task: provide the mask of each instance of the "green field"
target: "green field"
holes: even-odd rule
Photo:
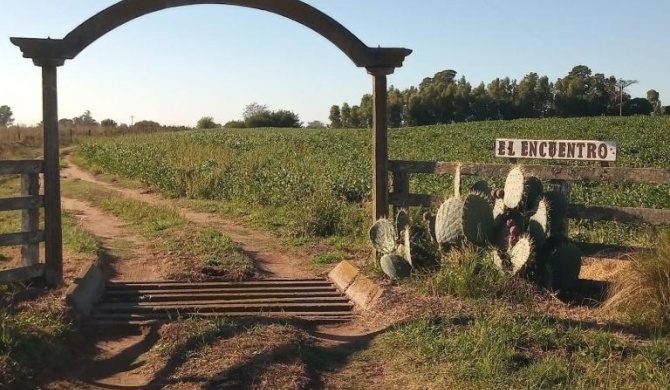
[[[169,196],[224,201],[247,209],[262,224],[296,236],[331,236],[362,237],[369,224],[371,189],[371,130],[248,129],[238,130],[227,129],[89,139],[81,145],[80,154],[90,165],[103,171],[137,179]],[[670,117],[613,117],[477,122],[389,130],[389,159],[476,162],[502,162],[494,156],[494,138],[618,140],[618,160],[616,166],[670,169]],[[572,202],[585,204],[659,208],[670,208],[670,185],[614,185],[587,181],[572,188]],[[440,195],[451,191],[451,178],[432,175],[414,175],[410,183],[412,192]],[[527,160],[522,162],[544,164],[557,162]],[[630,238],[630,229],[617,226],[615,230],[622,230]],[[568,164],[589,164],[581,161]],[[467,178],[464,185],[475,179]]]

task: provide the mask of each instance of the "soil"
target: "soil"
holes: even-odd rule
[[[78,362],[71,371],[63,373],[60,378],[47,384],[42,388],[63,390],[78,389],[202,388],[200,385],[181,383],[176,387],[160,384],[168,375],[163,371],[170,366],[170,361],[158,362],[154,360],[147,364],[146,357],[159,340],[159,329],[155,327],[112,329],[108,328],[96,329],[83,327],[82,332],[85,348]],[[239,222],[225,219],[218,215],[195,211],[181,207],[175,207],[174,203],[147,189],[126,188],[100,180],[90,173],[75,165],[66,157],[67,166],[61,170],[62,180],[85,180],[133,199],[176,208],[184,218],[196,224],[203,224],[220,229],[226,235],[241,245],[243,250],[252,257],[261,277],[284,278],[310,278],[319,277],[308,265],[310,253],[287,249],[271,234],[243,225]],[[62,198],[62,208],[73,212],[81,223],[82,227],[100,239],[104,254],[113,241],[127,243],[122,251],[131,253],[121,259],[110,257],[99,259],[115,280],[160,280],[165,274],[165,260],[153,257],[146,241],[132,232],[123,220],[108,214],[88,203],[77,199]],[[370,315],[345,324],[315,326],[303,325],[299,326],[316,348],[337,349],[371,339],[373,335],[390,324],[389,318]],[[203,373],[201,366],[183,363],[181,370],[192,368],[190,372],[179,372],[180,376],[211,377],[217,373]],[[284,386],[271,381],[267,385],[253,388],[294,388],[293,385]],[[238,388],[232,381],[230,387],[225,385],[221,388]],[[280,368],[273,364],[270,371]]]

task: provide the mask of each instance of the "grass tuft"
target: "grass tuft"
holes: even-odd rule
[[[633,324],[665,331],[670,330],[670,233],[664,232],[659,235],[657,241],[651,250],[642,253],[632,260],[630,266],[620,272],[610,288],[610,294],[603,308],[606,311],[613,311],[622,314],[626,320]]]

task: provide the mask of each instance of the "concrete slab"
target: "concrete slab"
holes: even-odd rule
[[[84,318],[89,316],[93,306],[100,298],[104,291],[106,279],[102,271],[96,262],[92,262],[82,270],[72,284],[67,290],[65,296],[66,303],[72,308],[79,318]]]
[[[355,280],[359,272],[358,268],[357,268],[349,262],[345,260],[343,260],[332,270],[329,272],[328,277],[336,286],[343,294]]]
[[[379,286],[359,271],[357,267],[345,260],[337,265],[328,275],[330,279],[337,287],[345,295],[360,308],[365,310],[371,306],[377,298],[379,298],[383,292],[383,288]]]

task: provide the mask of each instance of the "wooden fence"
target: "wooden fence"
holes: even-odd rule
[[[454,174],[459,164],[461,168],[461,175],[492,177],[506,177],[513,164],[461,163],[417,161],[396,161],[389,161],[392,189],[389,195],[389,204],[399,207],[419,206],[428,207],[436,201],[436,196],[410,193],[409,178],[411,174]],[[561,165],[524,165],[525,171],[543,180],[549,180],[558,185],[571,182],[587,180],[618,183],[670,184],[670,169],[571,166]],[[572,219],[586,219],[600,221],[616,221],[630,223],[645,223],[653,225],[670,225],[670,209],[656,209],[575,204],[570,203],[568,217]],[[609,247],[595,244],[580,243],[584,254],[590,254]]]
[[[45,264],[39,262],[39,243],[45,241],[44,231],[39,229],[39,209],[44,206],[44,196],[39,194],[39,174],[44,172],[44,162],[40,160],[15,160],[11,161],[0,161],[0,175],[8,175],[21,174],[21,196],[0,199],[0,212],[4,211],[21,210],[21,232],[0,234],[0,246],[8,246],[21,245],[22,267],[0,271],[0,283],[16,282],[44,276],[45,270]]]

